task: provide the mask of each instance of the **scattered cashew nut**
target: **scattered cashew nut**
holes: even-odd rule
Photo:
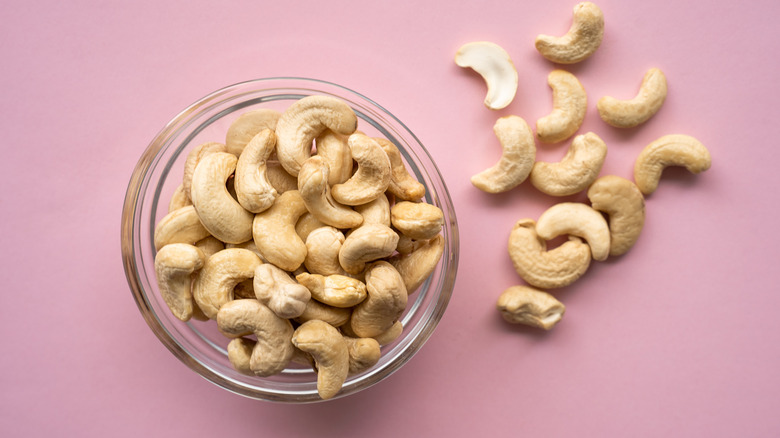
[[[657,68],[651,68],[644,76],[639,92],[632,100],[619,100],[609,96],[602,97],[597,104],[598,113],[602,120],[613,127],[624,128],[631,128],[639,125],[647,121],[659,111],[665,100],[667,93],[667,81],[663,72]]]
[[[349,351],[347,343],[339,331],[329,324],[318,320],[312,320],[304,323],[295,330],[292,337],[292,342],[295,347],[311,355],[314,359],[317,372],[317,387],[320,397],[324,400],[332,398],[340,391],[349,371]]]
[[[494,43],[485,41],[467,43],[460,47],[455,55],[454,61],[459,67],[471,68],[483,78],[487,86],[487,92],[484,103],[487,108],[497,110],[504,108],[510,104],[515,97],[518,85],[518,73],[508,53],[500,46]]]
[[[612,175],[607,175],[596,180],[588,190],[587,194],[593,209],[606,213],[608,217],[610,236],[610,256],[618,256],[627,252],[635,243],[638,239],[645,222],[645,204],[643,195],[637,186],[627,179]]]
[[[493,130],[502,147],[502,156],[495,165],[471,177],[472,184],[479,189],[489,193],[499,193],[507,191],[522,183],[530,174],[536,158],[536,146],[534,136],[528,124],[521,118],[517,116],[506,116],[498,119],[494,125]]]
[[[634,179],[641,192],[645,195],[650,195],[656,190],[663,170],[669,166],[683,166],[692,173],[697,174],[707,170],[711,167],[711,155],[703,144],[691,136],[679,134],[673,134],[664,136],[648,144],[641,152],[636,160],[634,168]]]
[[[164,246],[158,251],[154,261],[156,275],[160,293],[172,313],[181,321],[188,321],[193,315],[193,301],[191,289],[192,273],[202,268],[206,257],[200,249],[190,244],[177,243]]]
[[[600,46],[603,38],[604,28],[604,16],[599,7],[590,2],[581,2],[574,7],[572,25],[566,34],[561,37],[542,35],[537,36],[535,43],[536,48],[542,56],[553,62],[561,64],[573,64],[584,60],[591,56]]]
[[[610,251],[610,235],[608,223],[601,213],[586,204],[575,202],[562,202],[554,205],[541,214],[536,223],[536,231],[539,237],[546,240],[551,240],[558,236],[567,234],[579,237],[585,240],[590,248],[592,259],[598,261],[606,260]]]
[[[563,70],[554,70],[548,76],[548,84],[552,89],[553,110],[547,115],[537,120],[536,125],[536,133],[539,140],[545,143],[555,143],[565,140],[573,135],[581,126],[585,118],[587,107],[587,95],[583,86],[573,74]]]
[[[504,319],[508,322],[516,324],[523,324],[549,330],[555,326],[563,317],[565,310],[564,305],[548,293],[528,286],[512,286],[504,291],[498,298],[497,307]]]
[[[607,145],[595,134],[591,132],[583,135],[579,135],[574,138],[567,152],[559,163],[550,163],[539,161],[534,164],[529,180],[533,186],[544,193],[554,196],[567,196],[580,192],[589,186],[598,176],[607,154]]]

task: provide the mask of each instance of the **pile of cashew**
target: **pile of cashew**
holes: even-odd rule
[[[409,298],[436,269],[444,249],[442,230],[445,218],[441,209],[423,201],[426,188],[409,174],[397,146],[387,139],[370,137],[357,131],[357,115],[340,99],[324,96],[311,96],[301,99],[282,112],[266,109],[248,111],[236,119],[228,130],[225,144],[212,142],[195,147],[187,156],[183,181],[169,203],[169,213],[155,226],[155,266],[160,295],[179,321],[216,319],[219,331],[232,340],[227,344],[228,360],[240,373],[261,377],[274,375],[294,363],[312,367],[318,374],[317,389],[322,400],[336,396],[349,375],[364,372],[379,362],[382,346],[393,342],[403,331],[401,320]]]
[[[572,72],[557,68],[550,72],[547,79],[552,92],[552,112],[536,120],[535,135],[524,119],[515,115],[501,116],[494,125],[494,132],[502,148],[502,156],[496,164],[470,178],[474,186],[487,193],[507,192],[527,180],[533,187],[549,196],[570,196],[586,191],[590,204],[579,202],[563,202],[552,206],[536,220],[525,218],[516,222],[509,236],[508,251],[516,271],[528,285],[510,287],[500,297],[496,307],[508,322],[528,324],[548,330],[560,320],[564,312],[564,306],[544,290],[568,286],[585,274],[592,260],[599,261],[624,254],[637,242],[645,221],[645,198],[656,190],[663,171],[667,166],[683,166],[696,175],[712,166],[709,152],[696,138],[679,134],[663,136],[647,145],[636,158],[633,182],[614,175],[599,176],[607,155],[607,145],[593,132],[576,135],[585,120],[588,104],[587,92],[582,84]],[[581,2],[574,7],[571,27],[564,36],[538,35],[535,41],[536,50],[547,60],[560,65],[574,64],[591,57],[601,45],[604,34],[604,13],[592,2]],[[454,56],[459,67],[469,67],[479,73],[487,84],[488,95],[484,103],[491,109],[505,108],[516,95],[518,74],[506,50],[491,42],[481,41],[463,45]],[[614,128],[634,128],[646,122],[659,111],[667,96],[667,78],[659,68],[651,68],[645,74],[637,94],[632,99],[620,100],[607,95],[599,99],[596,106],[601,120]],[[559,162],[549,163],[536,160],[536,141],[549,144],[563,142],[573,136],[568,151]],[[568,241],[548,251],[547,242],[559,236],[568,236]],[[407,245],[401,241],[399,252]]]

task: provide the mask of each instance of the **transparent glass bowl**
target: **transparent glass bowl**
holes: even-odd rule
[[[226,345],[230,341],[218,332],[214,321],[196,321],[182,322],[173,316],[159,294],[155,276],[153,234],[156,223],[167,213],[169,199],[182,180],[183,164],[190,149],[208,141],[224,142],[226,132],[233,120],[246,111],[266,107],[282,111],[295,101],[309,95],[327,95],[343,99],[353,108],[359,119],[358,129],[370,136],[383,136],[396,144],[402,152],[408,169],[426,188],[425,201],[441,208],[444,214],[445,249],[441,260],[431,276],[419,290],[410,296],[407,308],[402,317],[404,331],[396,341],[383,347],[381,360],[368,371],[348,377],[336,398],[355,393],[384,379],[405,364],[425,343],[442,317],[452,294],[458,262],[458,229],[452,202],[442,177],[429,154],[412,132],[392,114],[368,98],[342,86],[318,80],[301,78],[268,78],[243,82],[216,91],[195,102],[166,124],[143,153],[133,172],[127,191],[122,215],[121,238],[123,262],[130,289],[146,322],[163,344],[186,365],[206,379],[232,392],[252,398],[279,402],[302,403],[320,401],[316,387],[316,375],[313,369],[292,365],[279,375],[263,378],[243,375],[233,369],[227,358]]]

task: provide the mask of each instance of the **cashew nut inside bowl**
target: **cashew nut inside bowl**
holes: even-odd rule
[[[597,109],[602,120],[613,127],[624,128],[629,128],[637,126],[647,121],[659,111],[665,100],[667,93],[667,82],[664,74],[659,68],[652,68],[645,73],[638,95],[629,100],[619,100],[610,96],[604,96],[597,102]]]
[[[593,55],[600,46],[603,38],[604,28],[604,18],[603,13],[598,6],[590,2],[581,2],[574,7],[572,25],[566,34],[560,37],[545,35],[538,35],[535,42],[536,48],[542,56],[553,62],[561,64],[573,64],[584,60]]]
[[[241,155],[245,147],[257,134],[266,129],[273,131],[275,130],[280,114],[277,110],[266,108],[255,109],[242,114],[231,124],[227,131],[226,138],[226,151],[238,157]]]
[[[518,73],[508,53],[500,46],[494,43],[486,41],[479,41],[465,44],[459,48],[455,55],[455,62],[459,67],[471,68],[483,78],[487,86],[487,94],[484,100],[484,105],[490,109],[497,110],[504,108],[510,104],[514,98],[518,87]]]
[[[292,337],[292,343],[299,349],[311,355],[315,361],[317,372],[317,387],[320,397],[324,400],[334,397],[340,390],[349,372],[349,351],[347,343],[341,333],[328,323],[317,320],[308,321],[297,328]]]
[[[274,132],[268,129],[264,129],[250,140],[239,157],[235,171],[234,186],[239,204],[247,210],[253,213],[259,213],[270,207],[278,196],[277,192],[268,180],[266,169],[266,161],[274,150],[276,139]]]
[[[377,198],[386,191],[392,178],[390,162],[388,156],[377,142],[364,134],[356,133],[349,137],[348,143],[352,157],[358,164],[357,170],[346,182],[334,185],[331,189],[332,198],[342,204],[351,206],[365,204]]]
[[[188,321],[193,315],[194,307],[191,289],[192,274],[203,267],[206,257],[202,251],[196,247],[188,244],[179,243],[166,245],[159,250],[155,258],[155,269],[160,293],[171,311],[180,321]]]

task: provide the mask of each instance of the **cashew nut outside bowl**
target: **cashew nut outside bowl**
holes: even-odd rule
[[[584,60],[591,56],[600,46],[603,38],[604,28],[604,18],[603,13],[598,6],[590,2],[581,2],[574,7],[572,25],[566,34],[560,37],[545,35],[538,35],[535,42],[536,48],[542,56],[553,62],[561,64],[573,64]]]
[[[650,195],[656,190],[664,169],[669,166],[683,166],[692,173],[697,174],[707,170],[711,167],[711,154],[702,143],[693,137],[686,135],[674,134],[664,136],[648,144],[640,153],[636,160],[634,168],[634,177],[636,184],[644,195]]]
[[[637,126],[647,121],[659,111],[665,100],[667,93],[667,82],[664,74],[659,68],[652,68],[645,73],[638,95],[629,100],[619,100],[610,96],[604,96],[597,102],[597,109],[602,120],[613,127],[624,128],[629,128]]]
[[[626,253],[637,241],[644,225],[645,219],[645,205],[644,198],[638,187],[632,181],[613,175],[607,175],[596,180],[588,190],[587,195],[591,203],[592,208],[607,214],[610,234],[610,256],[618,256]]]
[[[565,155],[559,163],[550,163],[537,161],[534,165],[530,175],[530,181],[532,185],[543,193],[554,196],[563,196],[572,195],[586,189],[599,175],[607,154],[607,146],[594,132],[575,137]]]
[[[608,257],[610,250],[610,235],[608,223],[601,213],[586,204],[574,202],[565,202],[556,204],[544,211],[537,221],[535,229],[539,237],[545,240],[551,240],[558,236],[567,234],[579,237],[585,240],[590,248],[593,260],[602,261]]]
[[[554,70],[548,76],[548,84],[552,89],[553,110],[547,115],[537,120],[536,125],[536,131],[538,139],[545,143],[555,143],[565,140],[570,137],[582,126],[587,110],[587,95],[583,86],[573,74],[563,70]]]
[[[479,189],[489,193],[499,193],[507,191],[522,183],[530,174],[536,159],[536,147],[534,135],[525,120],[517,116],[507,116],[498,119],[494,125],[493,130],[502,147],[502,156],[495,165],[471,177],[472,184]]]
[[[504,291],[498,298],[497,307],[504,319],[508,322],[515,324],[524,324],[548,330],[552,329],[562,318],[565,312],[565,306],[548,293],[528,286],[512,286]]]
[[[459,48],[455,55],[455,62],[459,67],[471,68],[481,76],[487,85],[487,94],[484,100],[485,106],[490,109],[497,110],[504,108],[510,104],[514,98],[518,87],[518,73],[508,53],[500,46],[494,43],[486,41],[479,41],[465,44]]]

